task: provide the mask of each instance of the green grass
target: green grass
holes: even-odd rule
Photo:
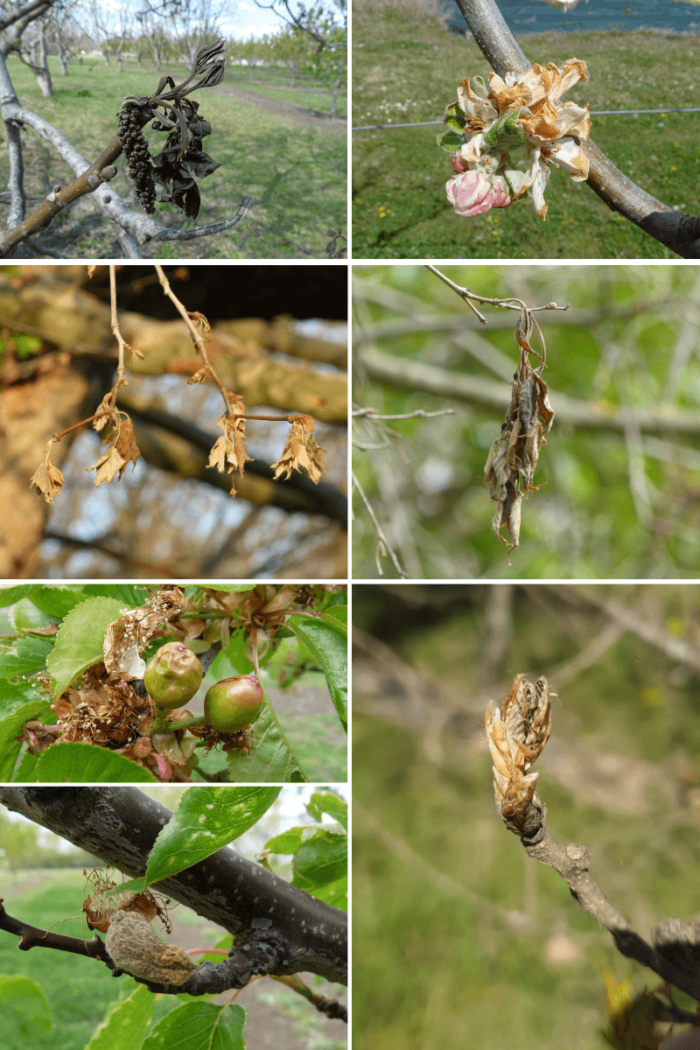
[[[243,87],[260,94],[305,107],[326,112],[330,112],[332,101],[331,94],[321,94],[311,91],[303,91],[295,88],[265,84],[254,81],[252,82],[240,82],[239,86]],[[339,96],[336,109],[338,117],[345,117],[347,113],[347,98]]]
[[[315,130],[283,116],[275,116],[249,103],[237,102],[212,90],[197,93],[202,113],[214,128],[204,146],[222,167],[199,183],[202,200],[198,226],[230,218],[245,194],[255,197],[255,205],[239,225],[213,238],[167,243],[155,248],[156,258],[325,258],[328,228],[346,227],[346,147],[343,135]],[[51,122],[91,161],[116,131],[116,115],[124,95],[145,95],[156,87],[158,75],[127,64],[124,74],[96,59],[70,65],[68,77],[60,77],[57,61],[49,60],[54,81],[54,97],[44,100],[31,72],[12,56],[7,63],[22,105]],[[54,246],[76,257],[107,256],[113,245],[113,234],[87,197],[56,218],[45,238],[57,237]],[[73,176],[67,166],[35,132],[24,132],[27,192],[42,200],[55,184],[67,185]],[[137,210],[124,160],[120,158],[114,188]],[[158,205],[154,218],[166,225],[180,229],[184,224],[181,214],[173,205]],[[165,136],[147,129],[146,134],[158,152]],[[7,158],[0,157],[0,183],[8,180]]]
[[[354,258],[676,258],[665,248],[606,207],[585,184],[576,183],[554,168],[546,193],[549,213],[545,223],[539,220],[529,199],[472,219],[457,218],[446,200],[444,185],[451,174],[450,157],[436,146],[437,127],[357,132],[353,137],[354,158],[353,249]],[[489,67],[474,40],[451,36],[434,21],[411,20],[389,7],[369,15],[361,9],[354,19],[354,60],[353,125],[441,120],[446,105],[456,99],[456,86],[467,75],[488,75]],[[582,33],[532,35],[521,40],[530,61],[561,63],[573,54],[587,62],[591,80],[568,91],[566,99],[589,103],[591,110],[676,107],[700,104],[700,83],[688,85],[684,70],[700,47],[700,37],[666,37],[641,31],[624,34]],[[698,194],[700,114],[593,117],[592,138],[624,173],[660,200],[695,215],[699,208]]]
[[[362,713],[362,698],[355,695],[353,783],[354,798],[353,945],[362,966],[355,969],[353,990],[355,1050],[462,1050],[604,1050],[599,1033],[607,1022],[602,971],[609,970],[618,982],[630,977],[634,993],[660,985],[652,973],[618,954],[609,935],[576,906],[563,879],[528,857],[494,812],[491,767],[475,702],[487,633],[483,597],[464,593],[463,606],[444,618],[436,601],[434,626],[426,616],[409,626],[413,603],[383,604],[376,588],[355,587],[354,624],[367,631],[379,622],[379,634],[430,682],[433,675],[455,715],[425,739],[401,727],[398,716],[389,723]],[[591,876],[643,937],[665,915],[697,916],[696,875],[700,858],[696,802],[682,801],[677,748],[692,771],[700,753],[696,674],[677,675],[679,666],[633,636],[626,636],[587,670],[558,690],[552,709],[552,738],[539,763],[539,789],[554,833],[565,842],[582,842],[591,850]],[[562,602],[542,600],[537,587],[517,588],[503,672],[505,684],[518,671],[542,673],[573,657],[600,627],[596,618]],[[596,588],[632,608],[645,608],[675,636],[689,638],[699,610],[696,588]],[[565,964],[548,958],[547,947],[553,937],[565,937],[580,954]],[[433,876],[377,833],[377,824],[433,867]],[[589,801],[589,788],[608,798],[608,805]],[[453,893],[437,882],[441,875],[453,879]],[[394,701],[400,713],[400,697],[393,693],[381,699]],[[634,779],[633,769],[643,769],[646,782]],[[499,688],[492,697],[497,704],[506,694]],[[630,795],[639,805],[626,812]],[[696,1006],[679,994],[686,1010]]]

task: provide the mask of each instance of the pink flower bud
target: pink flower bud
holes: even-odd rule
[[[490,180],[494,195],[493,204],[493,208],[502,208],[507,207],[513,202],[510,196],[508,184],[503,176],[492,176]]]
[[[461,174],[457,174],[446,183],[446,191],[448,199],[458,216],[469,217],[485,213],[493,206],[494,197],[489,180],[479,171],[471,170]]]
[[[468,169],[468,164],[463,160],[459,154],[457,154],[452,157],[451,164],[452,162],[453,171],[457,174],[465,173]]]

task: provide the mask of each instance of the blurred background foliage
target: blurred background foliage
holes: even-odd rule
[[[356,1050],[460,1050],[466,1045],[491,1050],[602,1050],[607,1019],[603,979],[606,969],[618,982],[631,978],[633,994],[660,986],[655,975],[617,953],[609,934],[578,908],[561,877],[528,857],[497,816],[482,716],[489,700],[503,702],[517,673],[545,674],[554,693],[551,738],[537,765],[541,772],[539,788],[553,832],[562,842],[582,842],[591,852],[591,876],[642,937],[664,916],[700,918],[697,877],[700,854],[700,720],[698,716],[700,601],[697,585],[378,585],[354,586],[354,690],[353,863],[354,917],[354,1038]],[[675,1002],[692,1011],[696,1004],[678,992]]]
[[[456,414],[380,424],[354,418],[353,470],[406,575],[413,578],[695,578],[700,571],[700,431],[699,272],[695,267],[635,266],[543,266],[445,266],[438,269],[457,283],[487,297],[517,296],[531,307],[553,302],[570,307],[566,312],[544,311],[537,314],[547,343],[546,379],[556,417],[534,477],[539,489],[523,501],[520,546],[506,562],[507,547],[490,532],[495,507],[482,480],[486,458],[504,419],[519,351],[513,332],[518,313],[484,305],[485,326],[455,293],[426,268],[412,265],[356,266],[353,272],[354,324],[354,404],[383,414],[456,409]],[[356,491],[354,495],[354,578],[398,574],[390,558],[377,557],[376,531]]]

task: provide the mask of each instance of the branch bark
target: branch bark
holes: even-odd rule
[[[597,195],[614,211],[619,212],[649,235],[683,258],[700,259],[700,218],[681,215],[642,189],[624,175],[592,141],[583,144],[589,163],[588,183]],[[496,5],[496,0],[455,0],[478,45],[496,73],[503,77],[509,72],[522,75],[532,64],[518,45]]]
[[[362,356],[363,367],[370,378],[404,389],[429,393],[451,400],[478,404],[503,410],[509,402],[511,394],[509,385],[477,376],[454,372],[409,359],[372,350],[365,350]],[[593,405],[573,399],[560,392],[550,391],[556,410],[558,421],[571,424],[580,429],[622,432],[631,424],[643,431],[664,431],[672,433],[693,435],[700,433],[700,418],[696,412],[678,410],[653,412],[647,409],[621,408],[612,413],[607,413]]]
[[[174,986],[173,991],[194,994],[243,986],[236,982],[219,987],[219,982],[247,974],[244,984],[255,971],[285,975],[306,971],[316,973],[330,981],[347,984],[347,917],[343,912],[312,897],[226,847],[178,875],[158,883],[158,890],[190,907],[234,935],[236,942],[231,958],[222,965],[202,964],[184,985]],[[172,814],[168,809],[136,789],[104,787],[21,788],[0,786],[0,803],[70,841],[134,878],[145,873],[149,853],[159,832]],[[167,991],[169,986],[149,985],[153,991]]]

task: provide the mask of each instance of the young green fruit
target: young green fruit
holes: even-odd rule
[[[237,732],[254,723],[262,712],[264,701],[263,691],[259,681],[255,675],[238,675],[218,682],[208,690],[204,702],[204,711],[206,723],[221,732]]]
[[[159,706],[169,709],[175,709],[184,706],[195,694],[200,687],[203,676],[203,668],[197,656],[185,646],[174,641],[161,647],[148,665],[144,677],[145,689]]]

